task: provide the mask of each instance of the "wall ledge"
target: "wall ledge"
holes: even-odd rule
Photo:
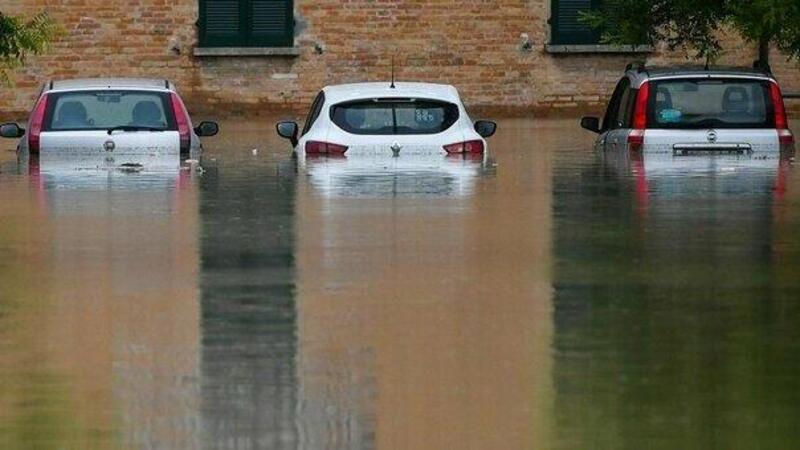
[[[296,57],[300,55],[300,51],[299,47],[195,47],[193,51],[194,56],[199,57],[239,57],[243,56],[252,57],[270,56],[283,57]]]
[[[654,52],[653,46],[643,45],[633,46],[629,45],[625,46],[615,45],[564,45],[546,44],[545,51],[552,54],[635,54],[650,53]]]

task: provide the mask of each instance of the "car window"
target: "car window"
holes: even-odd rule
[[[455,124],[459,117],[459,107],[453,104],[435,100],[394,98],[386,98],[351,102],[335,105],[331,110],[331,118],[334,123],[346,132],[363,135],[388,135],[433,134],[443,132]]]
[[[137,126],[173,130],[177,130],[169,94],[160,92],[140,91],[81,91],[50,94],[44,127],[45,131],[105,130],[120,126]]]
[[[735,79],[691,79],[655,81],[651,87],[651,95],[648,110],[648,122],[650,128],[679,128],[683,129],[724,128],[774,128],[769,82],[760,80]]]
[[[619,128],[617,122],[622,97],[626,89],[630,86],[630,80],[625,76],[618,84],[613,93],[606,112],[603,122],[603,131]]]
[[[309,114],[304,125],[301,135],[307,134],[320,115],[325,101],[325,95],[323,90],[317,96],[312,104]]]

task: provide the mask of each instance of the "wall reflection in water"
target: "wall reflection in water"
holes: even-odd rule
[[[186,173],[175,171],[131,175],[113,172],[79,173],[54,167],[40,167],[34,162],[19,168],[23,175],[15,176],[4,166],[0,191],[3,219],[0,223],[0,279],[4,288],[0,292],[0,428],[0,448],[99,448],[164,446],[174,448],[190,448],[199,445],[196,435],[199,393],[196,384],[199,355],[199,312],[196,297],[197,273],[197,194]]]
[[[239,158],[232,152],[206,172],[201,183],[202,325],[202,407],[204,447],[212,449],[293,449],[299,446],[295,420],[298,406],[295,360],[297,352],[294,289],[294,209],[295,187],[294,166],[289,167],[285,174],[279,174],[275,164],[262,158]]]
[[[753,160],[748,156],[622,157],[589,155],[577,152],[560,152],[554,193],[556,234],[555,361],[557,448],[635,449],[788,448],[800,438],[795,422],[800,412],[800,384],[797,380],[800,328],[800,283],[797,279],[800,243],[796,237],[798,184],[786,159]]]

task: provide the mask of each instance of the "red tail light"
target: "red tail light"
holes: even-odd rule
[[[180,148],[181,152],[187,152],[190,150],[191,142],[191,125],[189,117],[184,104],[181,98],[175,93],[171,93],[171,100],[174,114],[180,137]]]
[[[28,144],[29,152],[33,154],[38,154],[40,150],[41,138],[41,133],[43,128],[48,102],[48,95],[46,94],[41,96],[34,109],[28,133]]]
[[[772,82],[770,85],[770,92],[774,110],[775,120],[775,128],[779,130],[789,129],[785,106],[781,90],[777,83]]]
[[[342,155],[348,150],[348,146],[339,145],[325,142],[315,141],[308,141],[305,146],[305,150],[307,154],[314,155],[328,154],[331,155]]]
[[[649,82],[644,82],[639,88],[635,103],[633,118],[633,130],[628,137],[628,142],[630,150],[639,152],[644,144],[645,131],[647,127],[647,111],[650,98],[650,86]]]
[[[778,133],[780,145],[784,147],[791,147],[795,143],[793,134],[789,129],[788,119],[782,92],[777,83],[773,82],[770,85],[770,95],[773,106],[775,127]]]
[[[483,141],[477,140],[462,142],[448,145],[444,146],[444,150],[449,154],[466,153],[483,153],[485,149]]]

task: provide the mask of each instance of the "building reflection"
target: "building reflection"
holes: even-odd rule
[[[298,363],[300,448],[353,449],[534,448],[547,441],[547,418],[550,402],[550,217],[549,162],[528,153],[498,174],[486,171],[482,161],[441,161],[422,170],[379,167],[371,170],[359,161],[312,161],[305,169],[308,176],[298,179],[296,212],[297,246]],[[510,129],[498,148],[525,139],[532,129]],[[520,194],[532,194],[530,204],[518,204]]]
[[[0,372],[4,392],[0,418],[6,441],[0,443],[3,448],[83,448],[148,447],[196,448],[198,393],[196,382],[199,357],[199,312],[196,294],[198,256],[195,238],[198,226],[196,193],[192,182],[177,170],[157,173],[125,174],[114,172],[79,173],[74,170],[41,170],[35,161],[22,167],[23,176],[4,176],[1,203],[5,206],[1,247],[13,263],[0,269],[6,287],[0,295],[4,313],[0,315],[4,346]]]
[[[299,445],[295,419],[298,406],[295,362],[297,351],[294,288],[294,167],[283,174],[270,162],[236,159],[231,155],[226,161],[210,168],[202,178],[200,210],[202,220],[201,249],[202,358],[201,372],[203,447],[213,449],[295,449]]]

